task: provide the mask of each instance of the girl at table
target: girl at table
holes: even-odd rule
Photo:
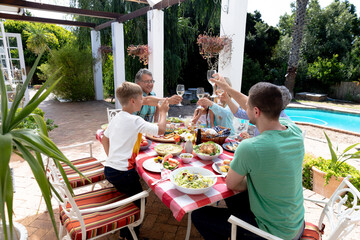
[[[230,109],[228,105],[226,104],[225,97],[224,95],[228,93],[224,93],[220,95],[220,101],[219,103],[215,103],[210,100],[205,98],[201,98],[198,102],[197,104],[205,108],[208,108],[213,112],[216,126],[221,126],[230,129],[231,133],[230,132],[231,135],[235,134],[234,128],[233,125],[233,114]],[[227,83],[231,86],[231,82],[227,77],[226,79]]]
[[[192,121],[192,125],[199,125],[206,128],[211,128],[215,127],[214,116],[213,112],[208,108],[210,107],[205,108],[200,106],[194,111],[194,113]],[[209,94],[205,94],[204,98],[211,100]]]

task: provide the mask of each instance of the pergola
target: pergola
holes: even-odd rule
[[[66,25],[91,28],[92,55],[95,60],[94,67],[94,78],[95,94],[96,100],[103,100],[103,88],[101,58],[101,54],[99,49],[101,45],[100,30],[111,26],[112,38],[114,77],[114,89],[125,81],[125,55],[123,23],[127,21],[142,15],[147,14],[148,45],[151,50],[149,58],[148,67],[156,81],[153,89],[157,96],[163,97],[163,86],[164,80],[163,76],[164,68],[164,13],[162,9],[169,7],[175,4],[179,4],[186,0],[126,0],[129,1],[146,4],[150,5],[127,14],[123,14],[82,9],[20,0],[2,0],[0,4],[0,19],[7,19],[54,24]],[[242,73],[247,7],[247,0],[222,0],[221,5],[221,23],[220,36],[226,35],[232,37],[232,48],[230,52],[225,54],[220,54],[219,63],[219,72],[230,78],[234,88],[240,91]],[[56,12],[100,18],[109,19],[109,21],[99,25],[95,25],[94,23],[24,16],[23,9],[29,9]],[[121,108],[120,103],[116,99],[115,108]]]

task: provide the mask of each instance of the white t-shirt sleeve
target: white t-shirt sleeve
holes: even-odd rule
[[[139,132],[141,133],[154,135],[158,135],[158,132],[159,128],[157,124],[154,124],[146,121],[142,118],[140,117],[136,119],[136,126],[139,126]]]

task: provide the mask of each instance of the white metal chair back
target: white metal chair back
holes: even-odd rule
[[[48,160],[48,165],[49,171],[47,171],[49,181],[52,185],[59,195],[53,194],[53,196],[62,208],[64,210],[65,214],[72,218],[76,219],[80,222],[81,226],[82,232],[85,232],[85,224],[79,209],[73,198],[71,193],[68,188],[64,182],[60,177],[60,173],[58,169],[55,165],[53,160],[50,157]],[[60,224],[60,229],[59,234],[63,234],[63,228],[61,222]],[[70,204],[71,208],[68,208],[68,204]]]
[[[113,117],[115,117],[120,111],[121,113],[122,109],[111,109],[107,108],[107,112],[108,122],[109,124]]]
[[[133,196],[122,199],[111,203],[109,202],[104,202],[100,205],[98,205],[98,200],[95,200],[94,203],[88,201],[92,200],[87,197],[87,207],[83,209],[79,208],[74,198],[66,184],[62,180],[59,176],[59,171],[52,159],[49,159],[48,165],[49,171],[47,171],[47,175],[50,182],[59,195],[53,194],[54,197],[57,201],[65,215],[69,217],[70,221],[74,220],[79,221],[82,235],[82,240],[88,239],[86,232],[87,231],[85,222],[83,218],[84,214],[100,215],[107,211],[116,211],[115,209],[122,206],[126,206],[131,203],[137,200],[141,200],[140,215],[139,219],[133,222],[127,223],[123,226],[116,225],[117,218],[112,218],[114,229],[101,233],[97,236],[93,237],[89,239],[95,239],[108,234],[115,232],[124,227],[128,227],[134,239],[138,239],[133,227],[139,226],[142,222],[144,218],[145,212],[145,198],[149,195],[147,191],[143,191]],[[63,237],[67,231],[60,221],[59,234],[59,239],[63,239]],[[95,224],[90,222],[88,226],[92,226]],[[70,239],[70,235],[66,236]]]
[[[360,222],[360,205],[358,205],[360,198],[360,193],[348,179],[352,176],[348,175],[342,182],[333,194],[328,200],[317,200],[306,198],[303,199],[313,202],[325,204],[317,225],[319,229],[321,229],[326,216],[326,218],[330,225],[324,229],[330,231],[327,240],[337,240],[344,239],[356,226],[356,224]],[[275,236],[249,224],[232,215],[228,220],[232,225],[232,229],[231,238],[232,240],[236,239],[236,235],[237,225],[260,236],[266,239],[281,240],[281,239]],[[350,207],[344,205],[349,197],[353,197]]]
[[[319,229],[323,223],[325,215],[330,224],[331,231],[328,236],[328,240],[332,240],[343,239],[355,228],[356,224],[360,222],[360,205],[358,205],[360,200],[360,193],[349,180],[350,176],[347,176],[332,195],[328,201],[315,201],[321,203],[326,203],[319,219],[318,225]],[[350,207],[346,206],[345,204],[349,197],[353,196]]]

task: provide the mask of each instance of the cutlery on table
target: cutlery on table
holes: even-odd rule
[[[152,186],[158,183],[169,179],[169,178],[168,174],[166,177],[164,173],[163,175],[163,171],[164,169],[162,166],[160,170],[161,170],[161,178],[160,179],[156,181],[151,184]]]
[[[210,177],[208,178],[215,177],[227,177],[224,175],[203,175],[203,177]]]
[[[156,181],[151,184],[152,186],[160,182],[168,180],[168,178],[162,178]]]
[[[225,177],[227,175],[223,174],[223,173],[220,168],[218,164],[216,162],[214,165],[216,169],[221,175]]]

